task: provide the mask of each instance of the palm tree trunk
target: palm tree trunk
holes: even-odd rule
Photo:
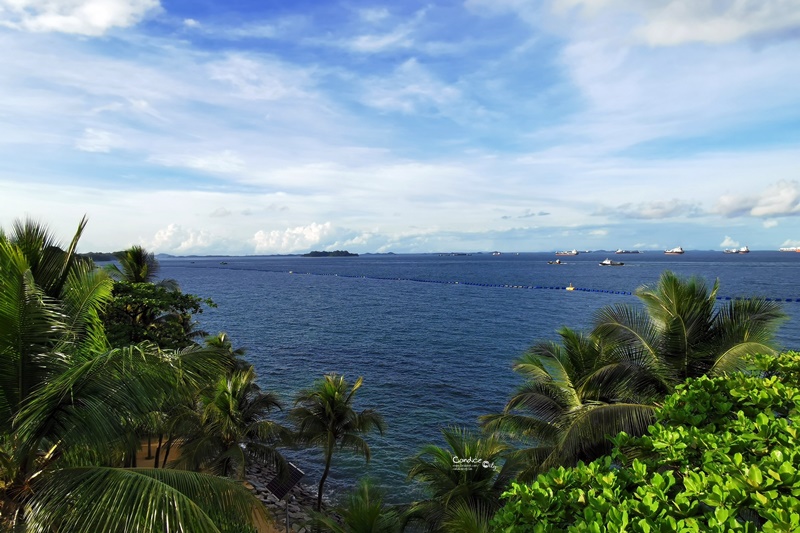
[[[158,445],[156,449],[154,463],[154,468],[158,468],[159,466],[160,455],[162,447],[163,439],[163,434],[159,432]]]
[[[168,439],[166,444],[164,458],[162,464],[162,468],[166,468],[167,463],[171,448],[173,443],[173,439],[172,435],[168,435]]]
[[[152,436],[150,432],[148,430],[147,437],[147,454],[146,459],[151,459],[153,458],[152,449]]]
[[[324,471],[320,480],[318,487],[318,491],[317,504],[316,508],[317,512],[321,512],[321,506],[323,494],[323,490],[324,484],[329,473],[332,459],[332,454],[333,450],[330,446],[326,451],[326,459]]]

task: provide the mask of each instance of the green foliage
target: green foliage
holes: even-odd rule
[[[773,342],[776,328],[785,317],[778,303],[757,299],[716,302],[717,282],[710,288],[699,278],[682,278],[667,270],[655,284],[642,286],[636,292],[642,306],[618,305],[601,308],[595,315],[594,329],[587,335],[563,327],[559,332],[560,342],[539,342],[515,362],[514,369],[527,380],[511,398],[502,413],[481,417],[486,430],[504,432],[532,446],[519,452],[529,465],[521,475],[525,481],[554,466],[576,464],[579,460],[588,461],[610,452],[611,446],[608,437],[620,432],[641,435],[653,421],[653,408],[686,379],[707,375],[712,376],[743,369],[748,356],[759,353],[774,354]]]
[[[335,520],[329,516],[315,512],[311,523],[320,531],[335,533],[399,533],[401,529],[401,517],[398,510],[389,506],[384,503],[385,493],[368,479],[361,479],[353,492],[348,495],[344,504],[338,506],[333,510],[340,520]]]
[[[504,457],[511,447],[494,434],[477,434],[468,430],[453,427],[441,430],[447,446],[426,445],[411,461],[408,478],[422,482],[430,498],[412,504],[409,510],[409,521],[422,522],[428,530],[435,531],[447,527],[446,523],[485,522],[499,506],[499,497],[507,488],[518,471],[518,461]]]
[[[351,253],[345,250],[337,250],[335,251],[312,251],[303,255],[303,257],[356,257],[359,255],[356,253]]]
[[[776,357],[762,356],[754,358],[756,371],[716,378],[702,377],[690,379],[668,398],[656,416],[656,421],[642,438],[622,434],[613,439],[615,447],[612,455],[572,468],[559,467],[541,475],[531,484],[515,484],[505,495],[507,503],[495,516],[493,525],[498,532],[666,532],[676,531],[725,533],[731,531],[787,532],[800,530],[800,452],[798,448],[798,429],[800,422],[800,354],[789,352]]]
[[[179,349],[192,345],[197,337],[205,334],[195,329],[196,323],[193,318],[194,314],[202,313],[204,305],[214,307],[213,301],[190,294],[183,293],[171,287],[145,282],[118,281],[114,283],[112,300],[106,308],[103,318],[108,338],[112,346],[122,346],[145,341],[153,342],[163,349]]]
[[[299,392],[295,400],[295,407],[289,412],[289,417],[297,426],[296,438],[299,443],[322,448],[324,456],[325,466],[319,485],[316,510],[320,512],[325,480],[329,473],[334,452],[337,447],[348,450],[362,456],[369,462],[371,454],[368,444],[362,436],[376,428],[382,435],[386,425],[381,415],[372,409],[356,411],[353,406],[355,394],[364,381],[360,376],[351,387],[342,375],[330,374],[321,379],[310,389]]]
[[[245,370],[235,370],[229,375],[223,376],[211,387],[205,389],[201,392],[196,410],[191,411],[188,418],[191,427],[184,440],[177,465],[244,480],[247,466],[254,463],[270,465],[281,473],[286,466],[286,461],[275,447],[281,440],[287,440],[288,430],[267,418],[274,410],[282,408],[278,399],[274,394],[262,391],[255,381],[256,375],[251,367]]]
[[[0,230],[0,530],[26,532],[143,532],[166,530],[207,532],[239,531],[267,512],[257,499],[239,484],[221,478],[189,472],[146,471],[117,468],[130,443],[130,428],[178,391],[195,391],[229,370],[231,361],[216,349],[195,347],[177,352],[166,352],[149,343],[109,350],[99,313],[111,297],[112,280],[85,260],[75,259],[74,251],[86,221],[82,221],[67,250],[60,249],[44,227],[31,222],[17,223],[9,235]],[[218,516],[228,516],[226,526],[220,526]]]

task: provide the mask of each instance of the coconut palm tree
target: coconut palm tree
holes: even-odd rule
[[[132,283],[155,283],[160,269],[159,263],[153,252],[148,252],[145,248],[139,245],[134,245],[129,248],[121,252],[114,254],[120,265],[112,264],[107,267],[109,273],[115,280],[126,281]],[[175,282],[169,279],[169,283],[175,283]]]
[[[486,430],[499,430],[533,444],[519,453],[527,459],[528,468],[521,474],[524,479],[552,466],[573,464],[579,460],[590,460],[610,451],[609,437],[623,431],[635,435],[643,434],[650,423],[655,405],[686,378],[738,370],[745,367],[748,354],[775,353],[774,334],[784,315],[777,303],[761,299],[733,300],[720,303],[716,298],[718,282],[710,288],[699,278],[684,279],[666,271],[656,284],[644,286],[635,291],[643,306],[617,305],[603,308],[596,314],[594,330],[587,336],[565,328],[560,331],[561,343],[538,343],[514,363],[514,370],[525,377],[525,382],[512,397],[501,414],[481,417]]]
[[[779,325],[786,317],[778,303],[760,298],[738,299],[719,302],[716,297],[719,287],[718,280],[709,288],[705,281],[696,277],[684,279],[666,270],[656,284],[642,286],[635,292],[644,306],[638,307],[619,305],[603,308],[597,315],[595,321],[595,333],[606,342],[613,343],[619,350],[637,358],[657,360],[662,366],[664,376],[674,384],[689,378],[708,374],[713,375],[743,369],[748,355],[759,353],[774,354],[776,350],[774,335]]]
[[[329,516],[321,513],[315,515],[312,522],[319,530],[334,533],[399,533],[401,529],[401,519],[400,512],[395,508],[386,505],[384,501],[385,493],[369,479],[361,479],[353,492],[349,494],[344,504],[334,508],[334,513],[339,517],[340,521],[335,520]]]
[[[337,447],[351,451],[364,457],[368,463],[371,455],[369,446],[363,438],[364,434],[376,429],[383,435],[385,424],[381,415],[374,410],[368,409],[357,412],[353,406],[355,393],[363,385],[363,378],[359,377],[351,388],[342,375],[331,374],[318,381],[313,388],[302,391],[296,396],[294,408],[290,411],[289,417],[297,426],[296,440],[300,443],[322,448],[325,466],[319,483],[316,510],[320,512],[325,482],[330,471],[333,454]]]
[[[664,397],[668,390],[652,361],[633,360],[611,355],[613,351],[596,337],[564,327],[558,332],[561,342],[538,342],[514,363],[513,369],[525,379],[506,405],[503,413],[481,417],[481,423],[487,431],[497,431],[519,440],[524,446],[514,454],[527,466],[520,472],[520,479],[527,480],[558,462],[569,464],[601,455],[609,449],[605,436],[625,431],[631,434],[642,433],[653,420],[654,402]]]
[[[445,523],[450,523],[453,531],[468,522],[475,527],[487,523],[492,515],[500,506],[500,497],[518,472],[518,462],[513,458],[505,458],[511,447],[502,441],[497,434],[480,435],[462,428],[444,428],[442,432],[447,448],[428,444],[412,461],[407,478],[424,482],[430,498],[414,503],[409,510],[409,521],[423,521],[428,531],[446,531]]]
[[[244,523],[252,523],[254,515],[264,515],[263,506],[238,484],[192,472],[175,472],[117,468],[127,444],[127,433],[132,423],[154,409],[157,397],[176,387],[195,387],[224,370],[219,355],[206,348],[177,353],[160,352],[152,344],[109,350],[97,311],[110,299],[111,282],[105,274],[73,256],[76,243],[85,224],[83,219],[67,251],[61,250],[44,227],[31,222],[15,224],[10,234],[0,233],[0,529],[18,531],[160,531],[167,525],[194,531],[219,531],[214,519],[227,511]]]
[[[256,374],[252,367],[245,370],[236,370],[231,374],[220,378],[214,386],[203,391],[200,396],[199,412],[192,411],[194,428],[182,443],[181,456],[175,464],[197,470],[201,469],[219,475],[244,480],[247,466],[253,463],[265,464],[274,467],[280,474],[286,467],[286,461],[276,448],[279,443],[287,440],[288,431],[279,424],[268,419],[269,415],[281,405],[276,395],[262,391],[255,381]]]

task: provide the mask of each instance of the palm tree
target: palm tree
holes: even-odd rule
[[[381,415],[370,408],[356,413],[353,407],[354,395],[363,383],[363,378],[359,377],[351,389],[342,375],[330,374],[317,382],[313,388],[302,391],[296,396],[295,406],[289,413],[290,419],[294,421],[297,427],[296,439],[301,443],[322,448],[325,462],[324,470],[319,483],[316,510],[321,511],[324,484],[330,471],[333,454],[337,447],[349,450],[364,457],[368,463],[371,454],[369,446],[362,436],[376,428],[383,435],[385,424]]]
[[[666,270],[656,284],[640,287],[636,292],[644,307],[618,306],[602,308],[595,320],[595,333],[606,342],[611,342],[632,357],[657,360],[661,364],[664,375],[673,384],[689,378],[708,374],[713,375],[743,369],[748,355],[760,353],[775,354],[774,335],[779,325],[786,317],[778,303],[759,298],[730,300],[720,304],[716,298],[719,287],[718,279],[710,289],[702,279],[695,277],[684,279]]]
[[[594,335],[589,335],[564,327],[558,332],[562,342],[538,342],[514,363],[513,369],[525,379],[500,414],[481,416],[481,422],[486,431],[498,431],[528,445],[514,453],[526,466],[519,475],[520,479],[528,480],[557,463],[571,464],[596,457],[608,451],[610,446],[605,437],[624,431],[631,434],[641,434],[653,420],[654,403],[668,392],[653,362],[613,356],[612,350]]]
[[[561,343],[538,343],[516,362],[513,369],[527,379],[512,397],[501,414],[484,416],[482,422],[487,430],[498,430],[534,445],[519,452],[527,461],[528,467],[521,476],[526,478],[552,466],[573,464],[580,460],[591,460],[611,450],[607,437],[623,432],[641,436],[652,421],[653,410],[657,403],[688,377],[729,372],[744,368],[749,354],[775,353],[774,334],[784,315],[777,303],[761,299],[733,300],[720,304],[716,298],[718,282],[710,288],[699,278],[683,279],[670,272],[664,272],[657,284],[644,286],[635,291],[643,306],[616,305],[603,308],[596,314],[594,330],[587,336],[566,328],[559,331]]]
[[[148,251],[140,245],[134,245],[129,248],[121,252],[114,254],[120,265],[112,264],[107,267],[110,275],[117,280],[123,280],[132,283],[154,283],[157,277],[160,267],[158,261],[153,253]]]
[[[341,518],[341,522],[321,513],[314,515],[313,524],[323,531],[328,531],[332,533],[399,533],[401,529],[401,516],[397,509],[387,506],[384,501],[384,492],[377,487],[368,479],[361,479],[353,492],[348,495],[345,504],[334,508],[334,513]]]
[[[214,347],[231,359],[234,369],[239,370],[246,370],[253,366],[244,357],[246,353],[246,349],[242,347],[234,348],[229,336],[226,332],[221,332],[213,336],[207,336],[204,340],[205,345],[209,347]]]
[[[11,234],[0,233],[0,529],[19,531],[160,531],[167,523],[197,531],[219,531],[214,520],[222,512],[229,512],[243,523],[251,523],[255,515],[264,516],[263,506],[238,484],[196,473],[116,468],[128,444],[127,432],[133,422],[154,409],[157,397],[176,387],[194,387],[223,371],[218,353],[204,348],[173,354],[160,351],[150,344],[109,350],[97,311],[110,299],[111,282],[105,274],[73,256],[76,243],[85,224],[83,219],[67,251],[61,250],[44,227],[32,222],[16,223]]]
[[[175,464],[197,470],[202,469],[218,475],[244,480],[247,466],[252,463],[267,464],[273,467],[280,473],[286,468],[286,461],[274,446],[287,439],[288,430],[267,418],[274,410],[282,407],[275,394],[263,392],[256,383],[253,367],[245,370],[236,370],[231,374],[220,378],[215,385],[201,393],[198,413],[192,413],[195,423],[194,430],[189,433],[181,447],[181,456]]]
[[[480,529],[480,525],[486,525],[491,516],[500,506],[500,497],[518,472],[518,462],[513,458],[505,458],[511,447],[502,441],[497,434],[477,435],[471,431],[459,428],[444,428],[442,432],[447,448],[427,444],[412,461],[408,477],[426,483],[429,499],[414,503],[409,510],[410,521],[422,520],[429,531],[447,530],[447,523],[455,531],[469,523],[471,527]]]

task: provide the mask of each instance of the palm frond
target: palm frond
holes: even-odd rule
[[[654,415],[656,407],[652,405],[618,403],[620,404],[589,405],[573,415],[573,420],[550,456],[543,464],[542,469],[560,465],[572,466],[581,460],[590,460],[607,453],[612,448],[608,437],[613,437],[624,431],[630,435],[639,436],[645,433],[649,425],[654,422]]]
[[[240,484],[211,476],[196,473],[156,469],[124,469],[93,467],[58,469],[43,478],[37,489],[28,518],[28,525],[31,531],[48,531],[57,530],[63,533],[102,532],[145,532],[171,530],[219,533],[215,519],[222,516],[236,517],[246,524],[254,525],[257,518],[267,519],[263,505]]]

